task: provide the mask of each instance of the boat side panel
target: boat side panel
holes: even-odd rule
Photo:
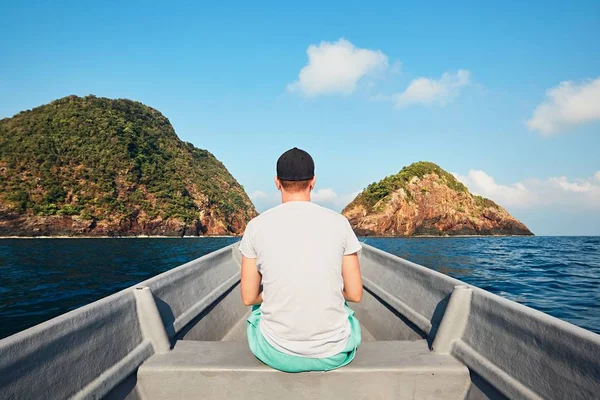
[[[232,253],[237,250],[234,244],[205,256],[139,284],[151,289],[169,338],[173,341],[178,334],[182,330],[203,313],[238,281],[240,268]]]
[[[449,351],[467,366],[471,372],[472,384],[470,394],[473,398],[496,398],[500,397],[536,399],[544,398],[553,399],[584,399],[597,397],[600,392],[600,336],[548,315],[446,276],[433,270],[420,266],[364,244],[361,260],[366,290],[371,285],[375,294],[394,304],[401,314],[427,334],[430,343],[434,340],[455,286],[467,286],[473,289],[472,300],[465,306],[466,326],[452,338]],[[485,386],[477,382],[489,382]]]
[[[371,333],[375,340],[402,340],[413,341],[425,338],[425,335],[413,324],[390,305],[386,303],[381,299],[376,297],[367,288],[364,292],[360,303],[351,303],[350,306],[355,312],[356,317],[365,328]]]
[[[239,281],[227,291],[204,311],[179,332],[176,339],[179,340],[218,341],[223,339],[227,334],[242,319],[248,314],[249,308],[242,303],[239,291]]]
[[[44,393],[50,398],[103,398],[138,398],[136,375],[138,367],[154,353],[152,341],[144,337],[140,325],[133,288],[129,288],[87,305],[4,339],[0,341],[0,398],[38,398]],[[152,278],[135,286],[146,286],[156,291],[154,298],[163,319],[172,327],[178,322],[184,327],[186,318],[193,319],[222,295],[239,282],[239,266],[232,254],[235,249],[232,245]]]
[[[457,280],[427,268],[402,259],[363,243],[363,249],[361,253],[361,269],[364,277],[376,287],[370,287],[365,283],[365,288],[382,298],[394,307],[423,333],[433,338],[443,315],[449,298],[455,286],[465,284]]]
[[[592,398],[600,393],[600,336],[534,310],[476,288],[473,294],[471,310],[467,327],[460,341],[455,347],[453,353],[482,376],[491,381],[510,397],[526,397],[585,399]],[[530,397],[528,390],[533,392]]]
[[[0,342],[0,386],[5,397],[10,398],[37,398],[43,393],[51,394],[51,398],[65,398],[75,395],[89,385],[98,377],[132,355],[142,358],[138,365],[152,354],[151,348],[144,345],[142,334],[136,316],[135,300],[132,291],[125,291],[49,321],[10,337]],[[119,372],[124,374],[120,379],[124,378],[132,371],[125,371],[127,366],[121,371],[115,371],[111,376],[118,378]],[[100,392],[107,388],[98,388]]]
[[[140,393],[137,376],[137,371],[128,376],[125,380],[118,385],[105,396],[103,400],[143,400],[142,394]]]
[[[484,379],[472,371],[470,369],[470,384],[465,400],[508,400],[508,398],[499,391],[492,385]]]

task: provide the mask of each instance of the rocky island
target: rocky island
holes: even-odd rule
[[[212,154],[179,139],[168,119],[156,110],[132,100],[69,96],[0,121],[0,236],[127,236],[150,235],[182,236],[187,235],[241,235],[248,221],[258,213],[242,187]]]
[[[349,220],[356,234],[366,236],[443,236],[466,235],[534,235],[525,225],[513,217],[503,208],[491,200],[470,193],[468,189],[451,174],[432,162],[417,162],[402,169],[399,173],[389,176],[378,182],[371,184],[352,201],[342,212]]]

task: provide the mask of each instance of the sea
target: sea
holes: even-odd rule
[[[97,300],[189,261],[236,242],[239,238],[222,237],[198,238],[31,239],[0,239],[0,339]],[[368,244],[559,318],[600,334],[600,237],[463,237],[441,238],[368,238],[359,239]]]

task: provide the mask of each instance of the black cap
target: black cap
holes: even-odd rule
[[[287,151],[280,156],[277,162],[277,177],[282,180],[296,181],[312,179],[314,176],[314,162],[311,156],[305,151],[295,147]]]

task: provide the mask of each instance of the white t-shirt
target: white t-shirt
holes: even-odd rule
[[[342,257],[359,251],[361,246],[347,219],[341,214],[307,201],[294,201],[284,203],[265,212],[248,223],[239,248],[244,257],[257,258],[257,267],[262,276],[263,293],[262,314],[259,327],[265,339],[276,349],[287,354],[311,358],[324,358],[340,353],[346,345],[351,332],[343,296],[343,280],[341,272]]]

